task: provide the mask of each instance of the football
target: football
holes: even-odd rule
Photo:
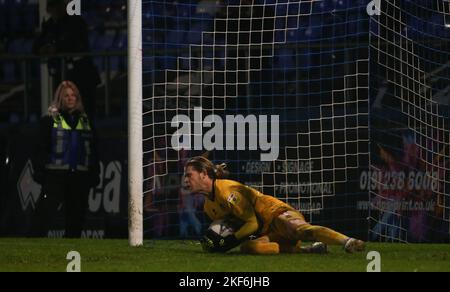
[[[219,219],[221,220],[216,220],[211,223],[208,229],[219,235],[223,238],[236,232],[236,228],[234,226],[231,222],[224,219]]]

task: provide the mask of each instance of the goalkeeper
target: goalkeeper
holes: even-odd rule
[[[301,241],[317,241],[332,245],[342,245],[347,252],[364,251],[364,242],[347,236],[325,227],[309,225],[302,214],[289,205],[271,196],[265,195],[251,188],[234,181],[225,179],[228,174],[225,170],[226,165],[215,165],[206,158],[200,156],[189,159],[185,166],[185,172],[184,185],[193,193],[201,193],[205,195],[204,211],[211,220],[226,219],[231,219],[239,221],[241,226],[235,233],[222,238],[207,233],[202,241],[204,249],[211,252],[225,252],[241,244],[241,251],[246,253],[265,254],[275,254],[281,252],[295,252],[300,251]],[[260,236],[255,240],[246,240],[252,235]]]

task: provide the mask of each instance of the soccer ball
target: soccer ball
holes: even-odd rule
[[[235,228],[231,222],[224,219],[219,219],[221,220],[216,220],[211,223],[208,229],[223,238],[224,238],[235,233],[237,229]]]

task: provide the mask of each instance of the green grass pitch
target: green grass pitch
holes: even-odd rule
[[[195,241],[179,241],[147,240],[142,248],[129,248],[127,240],[77,240],[55,239],[18,239],[0,239],[0,271],[54,271],[65,272],[69,260],[65,259],[69,251],[78,251],[81,256],[81,271],[137,271],[212,272],[286,272],[309,271],[352,271],[365,272],[369,262],[366,258],[368,251],[378,251],[381,256],[381,271],[450,271],[450,245],[369,243],[365,252],[354,254],[347,254],[339,247],[330,247],[330,253],[325,255],[287,254],[264,256],[242,255],[238,250],[234,250],[227,254],[207,254],[202,252],[200,247]]]

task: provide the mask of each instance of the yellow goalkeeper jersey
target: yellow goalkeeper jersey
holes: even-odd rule
[[[244,225],[235,233],[236,239],[242,239],[256,233],[258,230],[260,235],[266,234],[273,219],[288,210],[294,210],[291,206],[271,196],[265,195],[254,189],[232,180],[226,180],[218,179],[214,181],[212,195],[206,198],[204,205],[204,211],[211,220],[230,218],[238,219]]]

